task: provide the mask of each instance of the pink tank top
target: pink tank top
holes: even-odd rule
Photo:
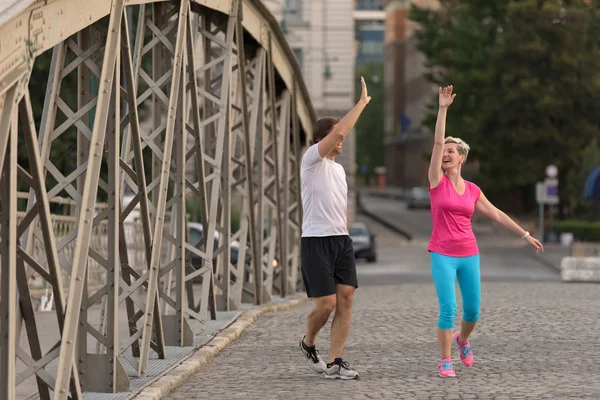
[[[429,190],[431,202],[431,210],[433,226],[431,238],[427,250],[444,255],[455,257],[466,257],[480,254],[471,225],[471,217],[473,213],[481,192],[480,188],[473,183],[465,180],[465,192],[461,195],[455,190],[449,178],[444,174],[439,184],[434,188]]]

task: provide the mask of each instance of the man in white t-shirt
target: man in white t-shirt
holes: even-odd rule
[[[308,297],[315,300],[313,309],[309,312],[306,333],[299,343],[300,347],[310,369],[332,379],[351,379],[358,378],[358,373],[350,369],[349,364],[342,360],[343,349],[351,324],[354,292],[358,285],[353,247],[348,233],[347,208],[347,187],[345,171],[341,165],[335,162],[335,157],[342,153],[342,142],[352,129],[361,113],[370,100],[364,81],[361,77],[362,91],[361,98],[343,119],[331,118],[322,118],[317,121],[313,129],[313,138],[316,143],[307,150],[302,159],[301,168],[301,192],[303,211],[301,250],[301,270]],[[315,347],[315,338],[335,308],[335,313],[332,324],[329,364],[323,361]]]

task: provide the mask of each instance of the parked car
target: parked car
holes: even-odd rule
[[[200,223],[188,222],[188,242],[194,246],[203,239],[203,225]],[[238,262],[238,258],[240,245],[239,242],[234,240],[230,244],[230,263],[235,266]],[[196,270],[202,268],[203,262],[203,258],[190,251],[189,255],[190,265]],[[250,266],[251,256],[248,249],[245,254],[244,273],[244,280],[247,281],[251,272]],[[216,230],[214,233],[214,245],[213,249],[217,249],[220,243],[221,236]],[[213,255],[213,272],[216,273],[217,265],[217,255]],[[273,260],[272,265],[276,273],[280,266],[277,260]],[[193,279],[193,283],[198,283],[202,280],[201,276],[198,276]],[[232,281],[235,283],[236,279],[232,271],[231,276]],[[263,261],[266,262],[266,255]]]
[[[191,245],[195,246],[199,242],[200,242],[203,237],[203,225],[200,223],[192,222],[188,222],[188,230],[189,228],[188,236],[188,240]],[[214,236],[214,248],[217,248],[219,244],[219,234],[215,229]]]
[[[406,197],[407,207],[410,209],[430,209],[430,198],[428,189],[425,187],[413,187],[407,192]]]
[[[203,225],[200,223],[188,222],[188,241],[192,246],[196,246],[196,244],[202,240],[203,236]],[[193,268],[197,270],[201,268],[203,264],[203,259],[195,253],[190,252],[190,261]],[[218,248],[220,240],[220,235],[215,229],[214,236],[214,245],[213,249]],[[217,257],[213,255],[213,272],[217,271],[216,270],[216,262]],[[193,283],[197,283],[201,281],[201,276],[198,276],[193,279]]]
[[[374,262],[377,260],[377,256],[375,242],[375,236],[364,223],[354,223],[349,226],[349,234],[352,240],[355,258],[359,259],[363,258],[367,260],[367,262]]]
[[[203,237],[203,225],[199,223],[193,223],[188,223],[189,231],[189,243],[195,246]],[[230,244],[230,263],[233,265],[237,265],[240,245],[239,242],[234,240]],[[251,260],[251,255],[248,249],[245,254],[244,273],[244,281],[248,281],[251,270],[250,264]],[[203,259],[194,253],[191,253],[190,260],[192,267],[197,270],[201,268]],[[218,248],[220,241],[220,235],[215,230],[214,239],[214,249]],[[213,254],[213,272],[216,272],[217,264],[217,256]],[[272,265],[276,272],[279,266],[277,260],[273,260]],[[193,282],[197,283],[201,281],[201,276],[194,278]],[[234,283],[236,280],[235,276],[231,272],[231,278]],[[266,262],[266,258],[262,261]]]

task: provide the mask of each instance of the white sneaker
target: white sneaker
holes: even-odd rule
[[[322,374],[327,368],[326,364],[319,355],[318,349],[316,350],[315,346],[309,347],[304,344],[304,337],[299,341],[299,346],[303,354],[306,358],[307,364],[310,370],[318,374]]]
[[[349,363],[345,362],[340,358],[336,358],[333,364],[328,366],[324,374],[326,378],[331,379],[337,379],[348,380],[355,379],[359,378],[359,373],[351,369]]]

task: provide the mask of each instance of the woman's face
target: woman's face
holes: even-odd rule
[[[444,145],[444,150],[442,160],[442,166],[444,170],[452,169],[453,168],[457,168],[463,163],[465,159],[465,155],[460,155],[458,151],[458,145],[454,143],[448,143]]]

